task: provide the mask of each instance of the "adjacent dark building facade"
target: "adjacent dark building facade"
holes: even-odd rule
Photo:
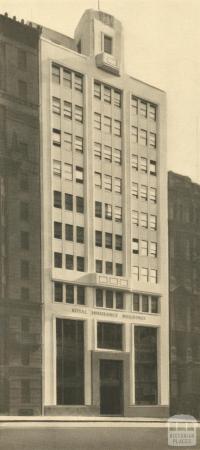
[[[189,177],[179,175],[169,171],[169,179],[168,177],[169,188],[168,192],[169,198],[169,266],[170,288],[170,378],[171,390],[170,394],[171,404],[171,414],[178,413],[192,414],[196,417],[200,417],[200,185],[193,183]]]
[[[39,90],[38,47],[40,28],[26,25],[8,17],[0,15],[0,415],[24,415],[41,414],[41,303],[40,230],[40,182],[39,123]]]

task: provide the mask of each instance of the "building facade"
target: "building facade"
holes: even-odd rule
[[[39,415],[42,411],[41,392],[41,284],[40,205],[40,164],[39,101],[39,81],[38,56],[40,29],[17,22],[15,18],[11,19],[6,16],[0,15],[0,167],[0,238],[1,242],[0,247],[0,414],[8,415],[33,414]]]
[[[170,374],[171,388],[170,392],[171,406],[171,413],[184,413],[191,414],[196,417],[200,417],[200,330],[199,326],[200,316],[200,232],[199,230],[200,218],[199,212],[200,208],[200,186],[192,182],[190,178],[169,172],[169,259],[170,299]]]
[[[11,347],[17,349],[7,365],[4,360],[3,367],[6,378],[9,371],[13,407],[8,408],[11,414],[39,414],[41,405],[43,415],[109,415],[159,417],[167,416],[169,404],[168,259],[166,142],[166,105],[164,92],[127,75],[124,70],[123,30],[120,22],[108,14],[88,9],[82,17],[75,31],[74,39],[46,28],[16,23],[5,17],[1,17],[2,22],[9,21],[14,46],[18,48],[17,39],[13,32],[16,25],[25,37],[32,33],[35,39],[34,45],[29,48],[28,39],[19,44],[27,53],[30,65],[21,73],[11,70],[8,75],[17,78],[7,90],[9,95],[18,81],[19,93],[8,99],[3,93],[0,98],[2,105],[12,109],[16,126],[7,123],[9,145],[13,150],[13,156],[9,155],[9,162],[17,160],[12,176],[7,173],[2,176],[8,187],[3,189],[1,196],[7,195],[7,206],[10,216],[1,228],[10,238],[7,249],[8,273],[6,280],[7,291],[2,298],[2,317],[5,325],[5,308],[9,317],[8,335],[12,336]],[[29,158],[18,156],[18,149],[23,141],[29,149]],[[29,350],[29,360],[26,353],[26,367],[18,361],[24,349]],[[18,395],[24,388],[27,401],[21,405]],[[6,356],[12,353],[7,347],[6,333],[2,332]],[[26,82],[30,84],[26,100],[21,101]],[[23,193],[19,183],[23,174]],[[4,160],[7,144],[3,143]],[[8,67],[13,59],[7,58]]]

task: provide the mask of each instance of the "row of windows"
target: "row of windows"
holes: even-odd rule
[[[140,240],[139,242],[139,239],[133,238],[132,241],[132,250],[133,254],[139,254],[142,256],[148,256],[148,255],[155,258],[156,256],[157,258],[157,243],[155,242],[149,242],[146,240]]]
[[[54,64],[52,64],[52,79],[53,83],[58,84],[62,83],[61,82],[61,75],[62,77],[63,86],[71,89],[72,88],[80,92],[83,92],[83,77],[82,75],[63,68],[63,71],[58,65]]]
[[[68,151],[72,151],[73,147],[75,149],[73,150],[83,153],[84,147],[84,142],[83,137],[76,135],[73,137],[71,133],[65,132],[64,131],[63,138],[63,146],[64,150]],[[62,130],[53,128],[52,133],[53,145],[58,146],[56,147],[61,147],[61,131]]]
[[[85,268],[85,262],[84,257],[78,256],[76,258],[76,270],[75,268],[74,259],[75,259],[73,255],[67,254],[65,256],[65,268],[69,270],[75,270],[79,271],[84,272]],[[62,268],[63,264],[63,257],[62,253],[56,252],[54,254],[54,267],[58,268]]]
[[[148,228],[148,227],[153,230],[156,230],[157,228],[157,216],[153,215],[148,215],[148,214],[144,212],[140,212],[140,215],[138,211],[134,210],[132,210],[132,224],[139,226],[139,222],[140,224],[140,226],[144,228]],[[140,217],[140,222],[139,220]]]
[[[103,121],[102,119],[102,115],[100,114],[95,112],[94,115],[94,128],[98,130],[102,130],[102,128],[104,132],[107,133],[111,134],[113,130],[114,135],[119,136],[121,136],[121,121],[114,119],[114,121],[111,117],[107,116],[103,116]]]
[[[112,147],[104,144],[103,151],[102,153],[102,144],[98,142],[94,142],[94,155],[96,159],[101,160],[103,155],[103,158],[108,162],[112,162],[112,161],[119,165],[121,165],[122,161],[122,153],[120,149],[115,149],[117,148],[112,149]]]
[[[138,155],[132,154],[131,161],[131,165],[134,170],[138,171],[139,168],[140,172],[145,173],[149,172],[152,175],[156,175],[156,161],[152,160],[148,161],[148,159],[144,157],[142,157],[138,158]]]
[[[109,261],[105,261],[97,259],[95,262],[96,264],[96,273],[104,273],[108,274],[113,275],[113,263]],[[115,266],[115,275],[118,276],[123,276],[123,265],[119,263],[116,263]]]
[[[79,183],[83,184],[84,178],[84,172],[83,168],[79,166],[75,166],[74,168],[72,164],[64,163],[62,165],[62,162],[58,160],[53,160],[53,174],[58,177],[62,177],[62,174],[65,180],[72,181],[74,176],[76,182]],[[74,174],[73,172],[73,168],[74,170]],[[62,173],[63,170],[63,175]]]
[[[84,213],[84,197],[74,196],[71,194],[65,193],[64,202],[65,206],[65,210],[74,211],[72,210],[76,208],[76,213]],[[62,193],[59,191],[54,191],[54,207],[58,208],[62,208]],[[75,202],[75,206],[74,204]]]
[[[156,105],[154,105],[150,103],[145,102],[145,101],[134,96],[131,96],[131,110],[134,115],[139,115],[145,118],[147,118],[147,117],[155,121],[156,121]]]
[[[57,302],[63,302],[63,298],[64,298],[66,303],[71,304],[85,305],[85,287],[83,286],[76,286],[69,284],[64,284],[60,282],[55,282],[54,285],[54,301]]]
[[[72,105],[72,103],[67,101],[63,101],[63,114],[64,118],[68,119],[72,119],[74,115],[74,117],[76,121],[83,123],[83,107],[78,105]],[[52,112],[55,114],[60,116],[61,114],[61,99],[56,97],[53,97],[52,100]]]
[[[134,280],[136,281],[149,282],[153,284],[157,283],[158,282],[157,271],[156,269],[150,269],[142,267],[140,269],[139,266],[133,266],[132,269],[132,275]]]
[[[67,224],[65,224],[65,239],[69,241],[73,241],[74,239],[74,229],[73,225]],[[54,222],[54,238],[61,239],[62,239],[62,230],[63,224],[60,222]],[[76,226],[76,242],[79,243],[84,243],[84,228],[80,226]]]
[[[139,143],[140,145],[145,146],[149,145],[149,147],[154,148],[156,148],[156,133],[152,132],[149,132],[148,134],[147,130],[143,129],[138,129],[138,127],[132,126],[131,127],[131,131],[132,141],[135,143]]]
[[[97,81],[94,81],[94,97],[99,99],[103,99],[104,101],[105,102],[110,104],[113,103],[113,105],[120,108],[121,106],[121,95],[120,91],[111,88],[111,87],[104,85]]]
[[[113,234],[111,233],[106,232],[104,233],[105,237],[104,239],[105,247],[111,249],[113,248]],[[102,247],[103,245],[103,233],[100,231],[96,230],[95,233],[95,245],[99,247]],[[120,235],[115,235],[115,250],[120,250],[121,252],[123,244],[122,243],[122,236]]]
[[[122,179],[118,177],[113,177],[109,175],[105,174],[103,176],[103,188],[107,191],[112,191],[113,189],[113,183],[114,185],[114,192],[121,194],[122,192]],[[99,172],[95,172],[95,186],[101,189],[102,189],[102,174]]]
[[[119,291],[106,290],[100,289],[96,289],[96,293],[95,300],[96,307],[123,310],[124,308],[124,293]]]
[[[140,198],[143,200],[147,201],[149,197],[150,202],[155,203],[156,203],[157,199],[157,189],[153,187],[149,187],[145,185],[140,185]],[[133,197],[138,198],[139,196],[139,187],[138,183],[132,182],[131,187],[131,193]]]
[[[159,299],[157,296],[153,296],[144,294],[134,293],[133,296],[133,310],[135,311],[149,313],[158,313],[159,311]]]

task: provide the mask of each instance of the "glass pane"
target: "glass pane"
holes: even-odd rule
[[[152,404],[157,404],[158,391],[157,378],[157,329],[150,327],[144,327],[136,326],[135,329],[135,392],[136,404],[141,404],[145,405]]]

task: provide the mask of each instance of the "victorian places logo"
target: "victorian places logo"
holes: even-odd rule
[[[196,419],[192,416],[188,415],[174,415],[168,419],[168,445],[170,446],[179,447],[183,447],[196,446],[197,439],[196,438],[196,433],[197,423]]]

